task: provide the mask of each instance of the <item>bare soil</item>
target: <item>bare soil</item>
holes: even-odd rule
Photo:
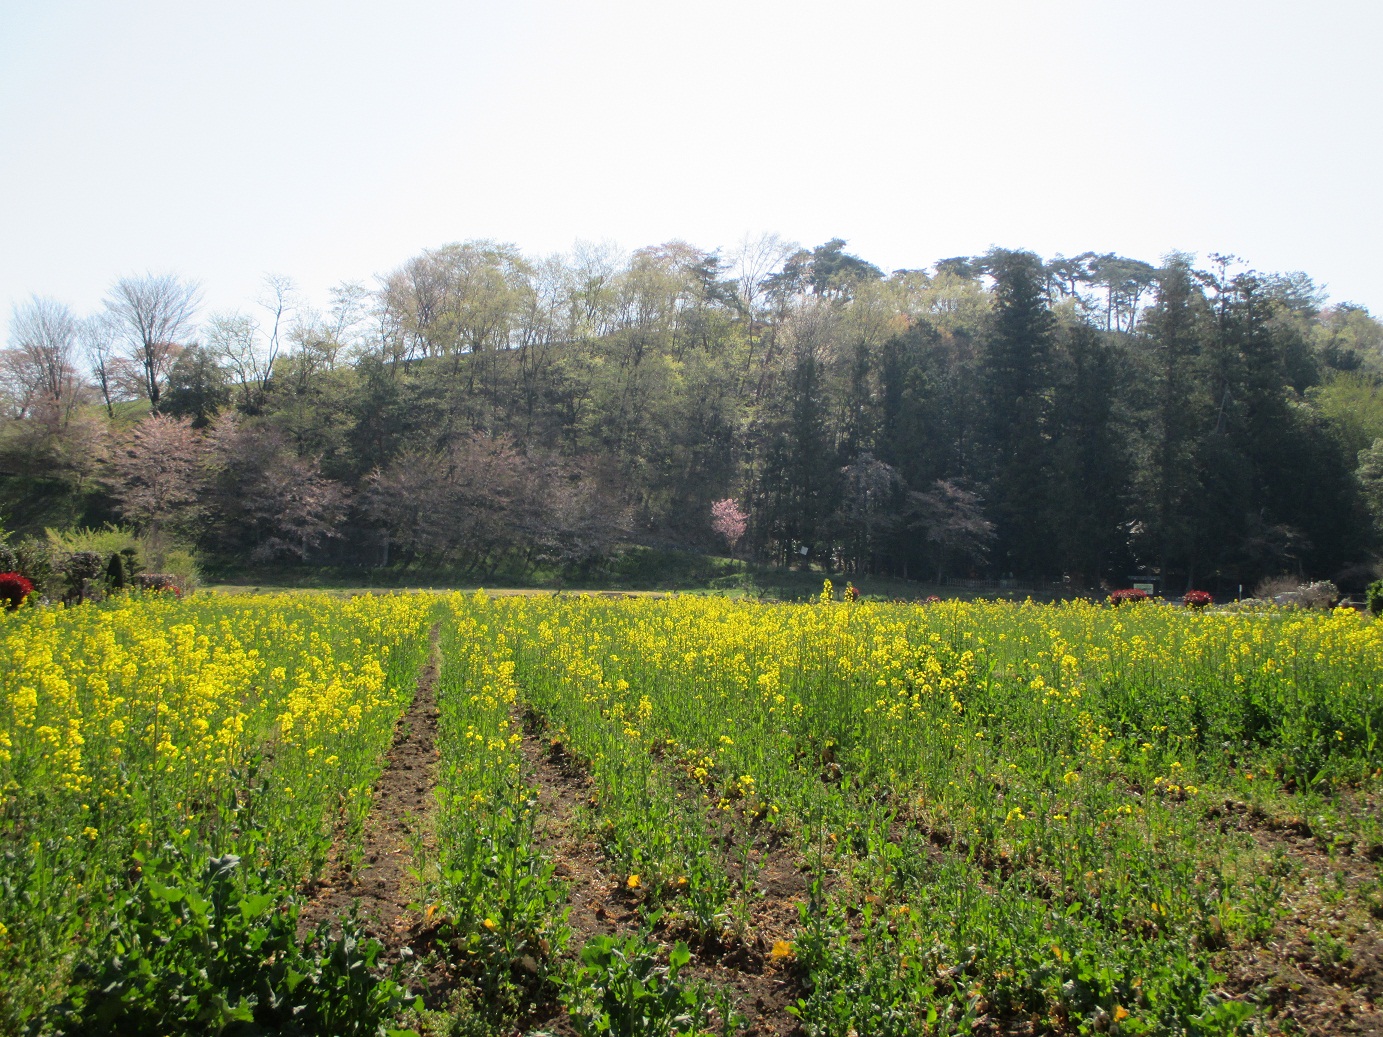
[[[1285,890],[1281,904],[1283,915],[1263,942],[1232,947],[1225,957],[1226,991],[1263,1007],[1265,1033],[1364,1035],[1383,1034],[1383,1014],[1378,1003],[1383,996],[1383,942],[1379,937],[1379,912],[1364,894],[1378,888],[1379,868],[1368,848],[1348,846],[1330,850],[1313,837],[1307,824],[1272,818],[1246,804],[1229,802],[1217,813],[1222,827],[1248,833],[1266,861],[1281,860]]]
[[[545,736],[540,719],[529,717],[524,725],[523,751],[526,778],[538,789],[539,843],[556,866],[556,874],[568,885],[572,936],[568,952],[575,955],[588,939],[597,935],[628,935],[640,930],[640,895],[626,887],[626,877],[611,869],[594,837],[581,827],[579,809],[591,801],[594,783],[587,770],[558,743]],[[790,940],[798,918],[797,904],[807,896],[807,881],[797,861],[784,851],[759,848],[755,886],[763,893],[753,911],[752,924],[744,940],[713,941],[693,946],[693,959],[683,974],[717,988],[730,988],[751,1037],[784,1037],[801,1033],[797,1021],[783,1010],[803,993],[790,963],[775,963],[769,953],[775,940]],[[525,1023],[555,1035],[574,1034],[563,1009],[555,1005]],[[664,933],[669,942],[681,934]]]
[[[435,698],[440,663],[437,656],[438,628],[431,632],[432,654],[419,677],[412,704],[398,722],[384,768],[373,789],[372,806],[362,832],[358,867],[339,844],[323,876],[309,886],[310,899],[302,913],[299,927],[305,932],[321,920],[345,917],[356,903],[367,933],[384,944],[384,962],[399,961],[401,950],[411,944],[415,918],[407,909],[415,885],[411,873],[414,839],[428,839],[439,752],[436,748],[439,713]]]

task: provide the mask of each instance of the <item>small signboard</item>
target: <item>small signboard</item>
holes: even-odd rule
[[[1154,594],[1156,587],[1155,583],[1149,582],[1134,582],[1132,586],[1134,590],[1140,590],[1150,595]]]

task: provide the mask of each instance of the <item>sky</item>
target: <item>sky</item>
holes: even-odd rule
[[[145,0],[0,0],[0,304],[4,313],[36,292],[90,313],[118,276],[169,271],[202,283],[206,310],[250,306],[265,272],[291,275],[318,306],[340,280],[371,281],[425,248],[479,237],[510,241],[533,256],[570,249],[577,240],[613,241],[627,249],[674,239],[728,251],[747,236],[771,231],[811,247],[835,236],[886,271],[999,246],[1070,255],[1094,249],[1153,261],[1170,250],[1234,253],[1261,271],[1305,270],[1331,294],[1383,314],[1383,61],[1383,4],[1373,1],[1197,0],[981,0],[821,3],[810,0],[490,0],[237,0],[233,3]]]

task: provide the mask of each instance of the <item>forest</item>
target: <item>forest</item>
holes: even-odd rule
[[[1195,587],[1232,595],[1276,574],[1334,580],[1345,591],[1372,580],[1383,514],[1383,326],[1363,306],[1334,302],[1306,273],[1258,273],[1234,256],[1171,254],[1154,263],[1094,252],[1046,260],[1028,251],[1001,249],[886,273],[836,239],[805,249],[768,234],[721,254],[676,241],[625,253],[610,245],[579,244],[568,254],[536,259],[507,244],[477,240],[424,251],[371,284],[341,283],[323,311],[309,307],[291,278],[271,275],[242,310],[203,312],[199,285],[172,274],[120,278],[91,315],[39,294],[15,308],[0,365],[0,520],[20,557],[48,544],[135,538],[149,570],[169,569],[173,555],[227,573],[280,565],[435,572],[482,580],[533,572],[578,572],[631,547],[697,552],[779,566],[925,580],[978,579],[1099,589],[1152,580],[1169,596]]]

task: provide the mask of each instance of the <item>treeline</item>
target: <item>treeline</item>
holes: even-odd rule
[[[1332,305],[1305,274],[1259,275],[1229,257],[1172,255],[1157,266],[1108,254],[1053,259],[1002,249],[887,274],[834,241],[803,250],[766,236],[725,257],[676,242],[630,253],[583,245],[570,256],[531,260],[511,246],[477,241],[424,252],[370,287],[342,284],[324,313],[304,308],[288,278],[271,277],[254,309],[199,315],[197,288],[171,276],[120,280],[99,313],[81,320],[60,302],[38,297],[16,309],[4,355],[3,510],[15,528],[130,522],[155,544],[186,542],[223,564],[287,559],[330,564],[440,566],[484,576],[504,567],[584,565],[628,543],[735,553],[762,561],[912,577],[977,576],[1119,585],[1157,575],[1172,594],[1193,586],[1223,590],[1282,573],[1367,581],[1383,515],[1383,328],[1362,306]]]

